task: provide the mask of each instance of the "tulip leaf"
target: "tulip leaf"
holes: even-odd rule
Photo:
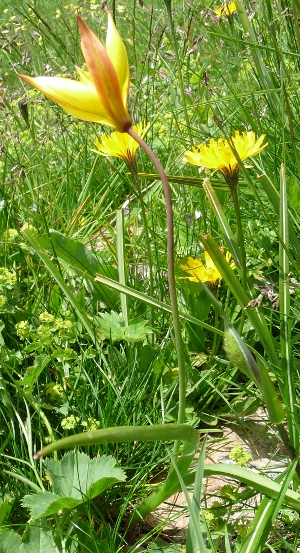
[[[77,240],[66,237],[59,232],[51,229],[48,235],[35,236],[36,242],[41,249],[45,250],[53,255],[61,261],[66,263],[78,272],[79,275],[90,282],[98,300],[103,302],[107,308],[118,310],[120,303],[119,295],[115,291],[103,286],[98,282],[95,282],[94,277],[98,274],[114,279],[118,278],[117,269],[114,269],[111,264],[106,263],[103,259],[99,258],[83,244]]]
[[[54,514],[63,509],[72,509],[76,507],[87,500],[97,496],[113,484],[126,478],[123,470],[115,467],[116,461],[110,456],[103,456],[90,459],[86,454],[82,453],[69,452],[59,461],[48,459],[44,462],[52,485],[53,492],[42,492],[25,496],[23,500],[23,506],[31,509],[31,518],[38,518]]]
[[[57,267],[53,262],[50,257],[46,252],[45,248],[40,245],[40,239],[33,232],[29,230],[24,230],[23,234],[28,241],[32,247],[38,254],[49,272],[55,280],[74,309],[93,342],[95,342],[94,328],[92,324],[87,316],[83,311],[75,295],[71,292],[70,288],[65,281],[60,271]]]

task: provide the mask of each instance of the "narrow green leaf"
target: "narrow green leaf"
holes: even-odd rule
[[[256,512],[253,520],[243,541],[241,549],[239,553],[260,553],[264,547],[276,517],[283,502],[296,467],[297,460],[295,460],[290,467],[281,488],[281,490],[276,499],[277,500],[272,500],[265,497],[259,506]]]
[[[204,476],[207,477],[215,475],[222,475],[240,481],[268,497],[276,500],[281,492],[281,485],[266,476],[264,476],[248,469],[236,465],[222,464],[204,465]],[[287,489],[283,502],[284,503],[299,512],[300,510],[300,493]]]
[[[207,197],[211,204],[218,221],[223,233],[228,249],[231,253],[233,257],[237,267],[241,270],[242,268],[240,251],[237,243],[233,233],[223,210],[220,203],[210,182],[207,177],[203,182],[203,187],[207,196]]]
[[[133,289],[127,286],[122,285],[118,282],[102,276],[98,274],[95,279],[96,280],[119,291],[131,296],[157,308],[165,311],[172,314],[172,311],[170,305],[166,304],[139,291]],[[217,334],[223,337],[223,331],[220,330],[200,320],[185,313],[179,312],[180,317],[194,324]]]
[[[199,436],[197,430],[190,426],[185,424],[175,424],[162,424],[147,426],[122,426],[96,430],[73,435],[59,440],[45,447],[35,455],[36,458],[47,455],[57,450],[79,446],[94,445],[108,443],[115,443],[137,441],[167,441],[180,440],[192,443],[194,447],[197,447]]]
[[[279,297],[280,319],[280,334],[281,356],[282,377],[284,384],[284,393],[287,410],[287,417],[291,444],[297,453],[299,449],[299,427],[295,379],[293,364],[293,357],[291,339],[290,287],[289,278],[289,235],[288,212],[288,203],[286,183],[285,168],[282,164],[280,174],[280,234],[281,240],[279,246]]]
[[[124,227],[124,214],[123,210],[117,210],[116,221],[117,245],[118,272],[119,276],[119,282],[125,286],[127,281],[126,275],[125,250]],[[127,298],[126,294],[121,293],[121,304],[122,314],[125,320],[125,326],[128,326],[128,315]]]
[[[201,521],[200,518],[201,509],[200,509],[203,486],[204,467],[206,446],[206,437],[202,444],[199,458],[197,463],[197,467],[195,477],[195,482],[192,501],[189,498],[188,492],[186,490],[182,477],[180,482],[183,490],[185,491],[186,499],[190,514],[190,518],[186,542],[186,549],[187,553],[200,553],[208,551],[205,545],[204,538],[201,531],[200,526]],[[180,474],[178,470],[177,475],[180,481]]]
[[[56,281],[74,309],[93,342],[95,343],[95,334],[93,326],[88,318],[85,313],[83,313],[81,308],[76,298],[73,294],[54,263],[52,261],[49,256],[45,251],[41,250],[39,239],[32,231],[26,230],[23,233],[26,238],[30,244],[33,248],[38,254],[49,272]]]
[[[246,366],[244,371],[248,377],[252,378],[255,383],[262,393],[265,401],[270,420],[272,423],[279,424],[285,419],[285,413],[273,383],[266,368],[262,358],[260,358],[260,362],[257,364],[252,354],[237,332],[233,325],[229,325],[228,329],[225,332],[226,346],[226,352],[230,361],[232,362],[234,366],[243,370],[242,367]],[[228,346],[230,347],[230,351],[227,351]]]
[[[258,176],[258,180],[259,180],[264,190],[267,195],[270,202],[273,207],[275,213],[280,217],[280,194],[271,181],[267,176],[268,175],[263,174],[263,175]],[[290,221],[288,221],[288,229],[291,245],[293,248],[298,266],[300,265],[300,243],[297,235]]]
[[[247,316],[253,325],[269,357],[270,361],[275,367],[279,366],[277,355],[274,347],[273,340],[268,328],[265,318],[258,308],[250,307],[246,309],[245,308],[249,303],[251,299],[242,286],[234,272],[225,258],[221,253],[219,247],[212,236],[205,237],[200,235],[200,238],[203,244],[233,295],[236,299],[242,309],[244,309]]]

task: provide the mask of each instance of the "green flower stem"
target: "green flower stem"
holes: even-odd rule
[[[172,201],[170,187],[164,170],[160,162],[153,152],[143,139],[136,134],[134,130],[131,128],[126,132],[136,140],[141,147],[147,154],[153,163],[159,174],[163,185],[165,199],[166,203],[167,225],[167,253],[169,290],[173,321],[175,340],[175,345],[178,359],[179,379],[179,397],[178,424],[183,424],[185,419],[186,387],[186,375],[184,351],[184,346],[181,331],[178,306],[176,290],[175,275],[174,246],[174,227]],[[179,442],[175,447],[174,453],[179,451]]]
[[[240,251],[241,267],[241,274],[242,282],[245,292],[247,289],[247,278],[246,257],[243,228],[241,218],[241,214],[239,201],[238,196],[238,184],[235,186],[229,186],[234,206],[236,216],[237,228],[237,240],[239,247]],[[242,310],[240,323],[239,328],[241,333],[244,325],[245,314],[244,310]]]
[[[136,163],[128,163],[127,165],[131,173],[132,177],[140,204],[143,222],[146,244],[148,253],[149,269],[149,278],[150,292],[150,296],[153,297],[154,292],[153,269],[153,262],[151,244],[148,227],[148,222],[145,208],[145,204],[142,192],[142,188],[138,174]],[[150,325],[153,329],[154,325],[154,308],[155,307],[151,306],[151,312]]]

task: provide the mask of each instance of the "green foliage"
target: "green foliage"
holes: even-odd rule
[[[23,500],[23,506],[30,509],[31,517],[35,519],[55,514],[64,509],[73,509],[86,501],[95,497],[104,492],[107,488],[115,483],[125,479],[125,474],[121,469],[115,468],[115,460],[111,457],[104,456],[92,459],[82,453],[76,453],[72,452],[66,454],[61,461],[46,460],[45,464],[48,476],[52,486],[53,492],[41,492],[34,495],[25,496]]]
[[[122,160],[98,158],[93,151],[96,137],[108,130],[69,118],[61,109],[21,83],[16,74],[74,76],[74,65],[83,66],[75,17],[77,12],[104,40],[107,17],[98,3],[89,0],[63,4],[57,0],[37,0],[31,5],[2,0],[2,39],[0,185],[0,402],[1,459],[0,553],[27,551],[65,553],[135,551],[139,543],[150,551],[184,551],[184,545],[166,543],[161,527],[137,538],[128,532],[128,512],[151,509],[180,487],[178,476],[172,471],[156,491],[152,481],[171,462],[165,443],[122,442],[101,444],[101,457],[96,446],[89,446],[89,458],[83,453],[71,453],[37,465],[31,456],[50,441],[73,438],[74,433],[125,426],[147,427],[176,420],[178,411],[178,365],[174,346],[166,270],[166,222],[161,185],[150,162],[140,149],[137,158],[145,213],[142,218],[140,198]],[[162,2],[158,0],[111,2],[107,6],[115,12],[116,22],[127,49],[131,71],[130,108],[135,123],[142,119],[152,124],[146,138],[170,175],[175,223],[176,259],[203,256],[203,243],[211,253],[222,275],[215,289],[177,279],[187,370],[187,422],[219,430],[225,420],[238,424],[261,405],[268,405],[270,418],[279,424],[278,446],[283,455],[281,440],[299,450],[299,266],[300,161],[298,143],[300,111],[299,94],[299,1],[237,1],[237,14],[217,18],[214,11],[222,2]],[[281,483],[237,466],[219,464],[207,467],[205,476],[220,473],[246,484],[245,492],[227,489],[218,508],[208,510],[212,523],[193,506],[195,517],[202,522],[210,551],[278,551],[299,550],[299,480],[293,476],[298,467],[287,460],[292,469]],[[184,151],[201,142],[229,137],[237,130],[266,134],[268,146],[260,155],[240,166],[238,196],[244,241],[239,240],[237,215],[222,173],[194,168],[184,160]],[[237,527],[235,507],[246,503],[254,488],[264,496],[248,531],[248,522]],[[93,466],[99,476],[101,459],[109,457],[119,485],[106,487],[98,503],[101,478],[87,485]],[[196,475],[187,470],[193,454],[178,458],[184,486],[192,483]],[[116,213],[124,212],[122,266],[117,246],[118,233]],[[221,339],[229,323],[236,333],[228,346],[232,356],[225,353]],[[231,251],[235,269],[222,261],[219,248]],[[146,230],[151,244],[153,297],[150,292],[149,260]],[[57,488],[49,488],[43,468],[53,473]],[[28,522],[26,501],[33,514],[48,520]],[[115,461],[126,470],[128,481],[123,483],[122,470],[113,467]],[[250,378],[249,363],[258,372],[259,380]],[[246,276],[242,270],[242,249],[246,259]],[[79,480],[73,488],[68,478],[71,474]],[[60,490],[58,476],[69,489]],[[69,474],[65,459],[71,460]],[[90,467],[79,474],[78,467]]]
[[[148,321],[131,322],[127,327],[124,317],[114,312],[109,313],[104,313],[101,318],[96,319],[99,325],[97,332],[98,339],[110,339],[113,341],[125,340],[130,342],[143,341],[146,337],[149,330],[147,327]]]

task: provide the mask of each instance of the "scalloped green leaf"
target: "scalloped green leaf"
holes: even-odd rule
[[[115,466],[116,462],[114,458],[110,456],[101,456],[91,459],[85,453],[69,452],[59,462],[48,458],[45,462],[45,466],[52,484],[53,492],[40,492],[36,494],[27,495],[23,499],[23,506],[30,509],[32,518],[38,518],[54,514],[63,509],[72,509],[87,500],[99,495],[114,483],[125,480],[126,476],[123,470]]]

